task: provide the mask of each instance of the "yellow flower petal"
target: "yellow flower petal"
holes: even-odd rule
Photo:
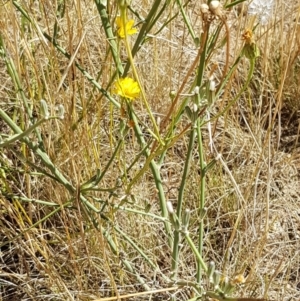
[[[140,89],[138,83],[131,78],[125,77],[127,78],[122,78],[118,80],[115,84],[115,86],[113,92],[118,95],[123,96],[121,97],[127,98],[132,100],[138,97],[140,93]]]
[[[137,31],[137,29],[135,28],[133,28],[134,22],[132,19],[126,22],[126,24],[125,29],[124,31],[123,21],[121,17],[119,16],[117,16],[115,21],[117,26],[117,32],[119,37],[121,38],[125,38],[125,31],[126,30],[127,35],[132,35],[136,33]]]
[[[134,20],[129,20],[126,24],[126,29],[127,35],[132,35],[136,33],[137,33],[137,29],[135,28],[133,28],[134,22]]]

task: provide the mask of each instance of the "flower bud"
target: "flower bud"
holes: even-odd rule
[[[166,205],[167,207],[167,211],[168,209],[169,214],[174,214],[174,211],[172,203],[169,201],[167,201]]]
[[[195,95],[199,94],[200,90],[200,87],[198,86],[196,86],[193,91],[194,96]]]
[[[215,270],[215,263],[212,261],[211,261],[208,266],[208,268],[207,275],[210,282],[211,283],[213,283],[213,277]]]
[[[64,106],[61,104],[59,104],[57,108],[58,114],[57,112],[58,117],[62,120],[64,119],[64,112],[65,114]]]
[[[172,101],[176,96],[176,91],[172,90],[171,92],[170,90],[169,96],[171,99]]]
[[[194,103],[193,106],[193,112],[197,113],[198,112],[198,108],[197,104]]]
[[[215,286],[215,288],[218,288],[219,286],[221,275],[222,274],[218,271],[215,271],[213,275],[213,283]]]
[[[216,89],[216,82],[214,80],[210,80],[209,85],[209,90],[211,91],[215,91]]]
[[[42,98],[40,102],[41,106],[41,112],[45,119],[48,119],[50,115],[49,113],[47,104],[45,100],[43,99]]]
[[[183,214],[182,219],[182,225],[185,233],[189,232],[188,231],[188,227],[190,219],[190,210],[188,209],[187,208]]]

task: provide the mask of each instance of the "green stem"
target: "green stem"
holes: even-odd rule
[[[34,119],[32,115],[32,111],[28,103],[28,100],[23,89],[21,81],[16,68],[14,62],[11,57],[7,54],[5,46],[3,40],[1,33],[0,35],[0,45],[1,55],[5,62],[7,67],[8,72],[14,83],[14,84],[17,96],[19,94],[26,112],[32,124],[34,123]],[[34,129],[38,139],[40,145],[42,146],[43,144],[42,140],[41,135],[38,129],[35,127]]]
[[[189,141],[188,150],[186,157],[184,169],[181,180],[181,183],[179,189],[179,193],[178,197],[176,214],[180,222],[181,222],[182,209],[184,193],[186,184],[187,182],[187,177],[191,161],[193,148],[195,139],[195,129],[194,126],[190,133]],[[172,257],[172,278],[176,278],[177,277],[179,250],[179,245],[181,236],[180,231],[180,230],[175,229],[174,232],[174,241]]]
[[[198,251],[195,245],[189,235],[188,232],[183,232],[186,240],[191,248],[197,259],[197,260],[200,264],[203,270],[206,272],[208,271],[208,269],[201,255]]]
[[[192,37],[194,41],[195,43],[196,41],[196,36],[194,32],[193,28],[188,17],[185,12],[183,8],[183,6],[180,0],[176,0],[177,3],[179,7],[181,14],[190,34]],[[199,38],[198,41],[199,43]]]
[[[112,55],[117,69],[120,76],[121,75],[125,72],[124,71],[120,57],[118,52],[118,48],[115,36],[114,36],[113,32],[107,12],[106,8],[107,2],[106,0],[94,0],[98,10],[104,30],[109,43],[108,43],[111,50]]]
[[[195,128],[193,128],[190,133],[189,141],[188,150],[186,157],[184,169],[181,180],[181,182],[179,190],[178,201],[176,213],[179,219],[180,221],[181,219],[182,209],[184,193],[185,188],[187,180],[188,173],[190,166],[192,155],[193,148],[195,139]]]
[[[0,143],[0,147],[6,147],[10,144],[27,136],[35,129],[39,126],[44,122],[50,119],[60,119],[57,117],[51,117],[47,118],[43,118],[38,121],[23,132],[19,134],[14,135],[8,139]],[[0,116],[3,117],[1,114],[1,112],[0,111]],[[5,118],[6,117],[2,118],[5,119]]]
[[[198,86],[200,88],[202,85],[205,69],[206,65],[205,64],[207,53],[209,33],[209,28],[210,30],[209,23],[207,26],[206,24],[204,30],[205,34],[203,34],[202,39],[204,39],[205,40],[200,42],[203,43],[203,50],[201,54],[200,61],[198,68],[198,75],[196,81],[196,86]]]
[[[162,216],[166,221],[164,223],[165,229],[167,234],[169,246],[172,246],[173,241],[172,237],[172,233],[171,229],[170,224],[168,221],[168,210],[167,210],[165,194],[160,173],[159,168],[153,158],[150,162],[150,168],[153,175],[156,187],[158,191],[158,195],[160,203],[160,207]],[[129,116],[132,121],[133,121],[135,134],[139,143],[141,147],[141,148],[145,149],[144,153],[147,160],[151,154],[148,148],[144,147],[148,144],[145,141],[141,128],[139,126],[137,118],[133,110],[128,105],[129,111]]]
[[[73,195],[76,191],[75,187],[73,186],[57,168],[52,162],[48,155],[38,147],[38,145],[33,142],[27,137],[26,136],[21,139],[22,142],[25,142],[28,147],[36,154],[37,154],[45,166],[49,169],[56,180],[60,183],[68,190],[71,195]],[[23,134],[23,132],[11,119],[1,108],[0,111],[0,116],[7,124],[16,134],[21,135]],[[80,194],[80,199],[87,207],[96,212],[100,211],[92,205],[89,201],[81,195]]]
[[[199,216],[201,217],[202,213],[204,209],[205,201],[205,169],[204,154],[202,142],[201,123],[200,119],[198,119],[197,122],[197,133],[198,143],[199,163],[201,172],[200,179],[200,189],[199,194],[200,192],[199,209]],[[201,256],[202,256],[203,248],[203,235],[204,229],[203,220],[199,220],[199,228],[198,247],[198,251]],[[198,283],[200,283],[201,277],[201,264],[198,260],[197,269],[197,273],[196,278]]]

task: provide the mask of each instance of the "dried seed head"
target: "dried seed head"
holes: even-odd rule
[[[202,18],[204,22],[207,22],[210,17],[211,13],[210,14],[209,6],[206,4],[201,4],[200,9]]]
[[[209,6],[206,4],[201,4],[200,9],[202,14],[206,14],[209,13]]]
[[[219,1],[213,0],[215,1],[211,1],[209,5],[209,8],[213,15],[220,17],[221,17],[222,14],[221,5]]]
[[[259,19],[260,24],[263,25],[267,25],[273,14],[273,13],[275,2],[274,0],[253,0],[250,4],[248,8],[248,14],[251,15],[257,15]]]
[[[216,0],[214,0],[210,2],[209,7],[210,10],[215,10],[219,8],[220,6],[220,2]]]

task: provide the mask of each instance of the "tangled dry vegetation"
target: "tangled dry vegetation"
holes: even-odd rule
[[[35,120],[40,116],[40,100],[45,98],[52,115],[60,103],[65,107],[64,120],[53,119],[42,124],[40,130],[45,150],[54,164],[76,189],[73,195],[60,183],[52,178],[49,171],[41,165],[39,170],[31,164],[40,165],[40,159],[20,141],[0,149],[0,200],[1,204],[0,253],[0,292],[2,300],[90,300],[162,289],[162,292],[130,298],[137,300],[166,300],[175,294],[179,301],[193,298],[193,289],[187,286],[168,292],[171,264],[171,252],[160,212],[158,193],[152,174],[148,169],[132,188],[131,195],[124,203],[125,187],[145,164],[144,156],[136,156],[142,151],[131,128],[119,153],[113,161],[101,182],[101,190],[89,191],[85,197],[103,212],[92,216],[77,196],[82,184],[106,167],[117,145],[122,112],[114,108],[103,95],[76,66],[76,61],[104,88],[109,85],[114,71],[113,61],[94,1],[37,1],[25,0],[21,1],[3,1],[0,7],[1,38],[14,65]],[[241,297],[263,297],[272,300],[300,300],[300,217],[299,94],[300,38],[299,1],[277,0],[272,22],[257,29],[256,38],[261,54],[256,63],[254,79],[239,101],[226,113],[203,127],[203,141],[207,163],[213,159],[209,142],[212,135],[216,150],[222,156],[206,176],[206,201],[207,212],[203,220],[204,230],[203,258],[206,262],[214,261],[218,270],[231,279],[238,275],[244,275],[246,282],[237,286],[235,295]],[[164,13],[152,30],[135,59],[153,113],[156,118],[163,118],[172,101],[169,91],[177,91],[197,54],[197,50],[180,15],[178,7],[174,2]],[[188,147],[188,134],[176,142],[168,151],[160,170],[165,194],[175,207],[185,157]],[[22,128],[30,123],[15,83],[9,75],[3,56],[0,62],[1,90],[0,107]],[[192,210],[189,229],[191,238],[197,242],[199,224],[198,199],[201,174],[195,145],[191,168],[186,179],[185,206]],[[225,12],[230,31],[230,61],[234,58],[243,41],[241,37],[249,21],[245,3]],[[227,95],[222,95],[210,113],[214,117],[239,90],[246,78],[248,62],[244,59],[228,85]],[[196,268],[195,258],[188,245],[182,242],[179,263],[178,279],[188,282],[194,280]],[[213,70],[217,80],[221,80],[226,48],[219,47],[207,68],[207,74]],[[201,32],[200,1],[187,1],[186,9],[198,36]],[[141,101],[133,102],[142,131],[146,131],[151,121]],[[51,36],[57,26],[60,30],[56,41],[71,57],[67,58],[44,37],[44,31]],[[147,0],[133,0],[131,6],[142,18],[152,2]],[[12,133],[4,120],[0,120],[1,137]],[[27,21],[12,2],[17,2],[29,15],[32,22]],[[117,14],[116,1],[110,1],[109,8],[113,18]],[[160,31],[169,14],[177,17]],[[125,50],[122,46],[120,56],[124,63],[127,58]],[[132,161],[137,159],[124,177],[124,172]],[[31,132],[30,139],[37,143],[35,134]],[[153,268],[145,258],[149,259],[159,270]],[[182,128],[189,122],[183,117]]]

